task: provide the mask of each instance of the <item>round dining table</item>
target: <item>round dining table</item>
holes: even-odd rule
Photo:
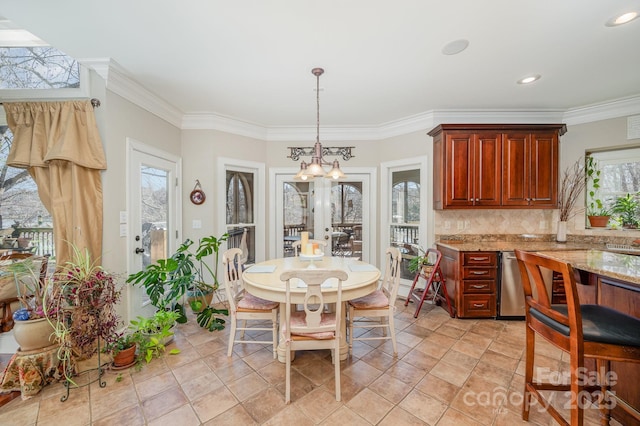
[[[285,311],[286,293],[285,282],[280,280],[281,273],[288,270],[310,268],[327,269],[340,269],[347,272],[348,278],[342,284],[342,302],[364,296],[376,290],[381,274],[379,269],[373,265],[353,258],[324,256],[313,260],[297,257],[292,257],[273,259],[258,263],[247,268],[242,275],[246,291],[255,296],[280,303],[280,328],[285,323]],[[346,338],[346,310],[344,305],[342,309],[340,360],[346,359],[348,355],[348,348]],[[337,299],[337,283],[331,283],[329,287],[323,283],[323,292],[326,303],[335,303]],[[291,290],[292,304],[303,304],[306,288],[294,286]],[[285,348],[281,332],[280,334],[280,343],[278,347],[278,360],[285,363]]]

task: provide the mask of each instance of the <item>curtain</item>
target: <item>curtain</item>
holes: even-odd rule
[[[102,253],[103,197],[100,171],[106,169],[106,162],[91,103],[86,101],[47,102],[4,102],[8,125],[15,136],[7,160],[7,165],[28,169],[37,185],[40,199],[53,218],[54,239],[57,263],[61,265],[73,258],[72,244],[80,250],[88,249],[94,261],[98,263]]]

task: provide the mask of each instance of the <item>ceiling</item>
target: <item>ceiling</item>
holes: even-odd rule
[[[320,79],[320,126],[378,126],[403,120],[431,111],[563,111],[640,96],[640,18],[619,27],[604,26],[606,21],[619,13],[640,9],[640,0],[585,1],[581,0],[446,0],[328,0],[312,2],[305,0],[114,0],[97,2],[82,0],[0,0],[0,15],[82,62],[106,58],[119,64],[129,77],[186,116],[209,114],[266,127],[316,126],[316,80],[310,69],[323,66],[325,73]],[[455,56],[441,53],[448,43],[461,39],[469,40],[468,48]],[[541,79],[530,85],[516,84],[519,79],[530,74],[541,74]]]

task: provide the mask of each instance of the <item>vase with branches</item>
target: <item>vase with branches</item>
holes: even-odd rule
[[[575,206],[578,198],[585,188],[586,184],[586,174],[584,161],[580,158],[570,166],[565,169],[562,175],[560,185],[560,190],[558,196],[559,220],[557,238],[557,242],[566,242],[566,228],[568,220],[575,215]]]

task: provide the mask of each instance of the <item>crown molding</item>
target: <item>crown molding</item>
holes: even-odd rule
[[[615,100],[609,102],[568,109],[564,115],[564,121],[566,124],[573,125],[633,115],[640,113],[640,94]]]
[[[434,110],[372,126],[322,126],[321,137],[323,141],[339,141],[380,140],[420,131],[427,131],[439,124],[448,123],[562,123],[573,125],[632,115],[640,113],[640,94],[632,96],[577,108],[532,110],[520,109],[503,110],[497,109],[447,110]],[[129,77],[126,71],[114,61],[108,58],[78,60],[85,66],[92,69],[102,77],[110,90],[128,100],[183,130],[215,130],[266,141],[316,141],[316,126],[266,126],[215,113],[201,112],[185,114]]]
[[[173,125],[180,128],[184,114],[179,110],[166,101],[144,87],[136,81],[130,78],[127,72],[118,64],[113,60],[108,58],[104,59],[89,59],[77,60],[84,65],[92,69],[105,80],[106,88],[151,113]]]

